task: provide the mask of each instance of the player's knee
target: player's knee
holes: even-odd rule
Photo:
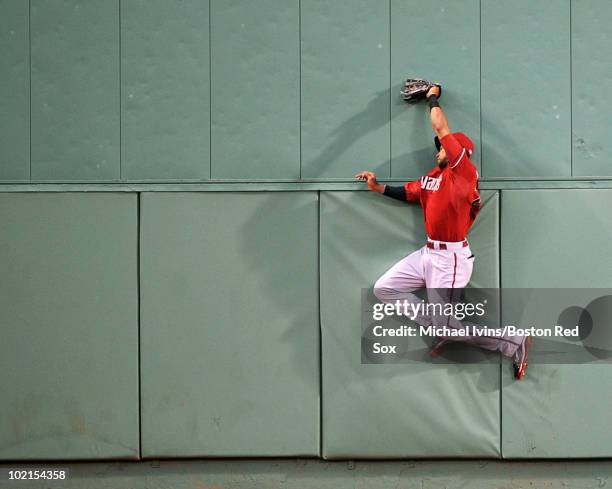
[[[383,276],[376,281],[374,287],[373,292],[376,298],[381,301],[387,301],[392,299],[392,289],[389,288],[387,283]]]

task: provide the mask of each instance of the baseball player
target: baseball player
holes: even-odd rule
[[[392,186],[378,183],[375,174],[366,170],[356,175],[357,180],[366,181],[369,189],[398,200],[419,203],[422,207],[425,227],[428,238],[425,246],[399,261],[378,279],[374,288],[374,295],[383,302],[412,301],[418,300],[411,292],[427,286],[428,292],[433,289],[444,289],[450,291],[452,303],[453,290],[465,288],[471,277],[475,258],[471,251],[466,237],[482,205],[478,187],[479,174],[470,159],[475,149],[472,141],[462,132],[451,133],[446,117],[439,103],[440,87],[433,85],[425,92],[430,109],[431,125],[436,135],[434,140],[437,150],[437,166],[419,179],[400,186]],[[526,370],[528,353],[533,339],[529,336],[500,337],[462,336],[460,340],[491,350],[496,350],[513,359],[514,373],[517,379],[522,379]],[[458,337],[439,337],[430,351],[431,356],[438,355],[446,343]]]

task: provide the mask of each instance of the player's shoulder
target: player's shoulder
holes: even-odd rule
[[[464,157],[451,171],[465,179],[471,181],[475,181],[479,180],[479,175],[477,167],[473,163],[468,157]]]
[[[435,165],[425,176],[434,177],[436,177],[440,175],[444,170],[440,168],[440,166],[439,165]]]
[[[477,178],[478,180],[479,176],[478,170],[476,166],[471,160],[469,157],[465,157],[465,161],[461,164],[465,164],[465,166],[464,171],[468,172],[476,178]]]
[[[460,165],[458,166],[462,166],[464,170],[474,173],[477,173],[477,169],[476,165],[472,162],[471,158],[466,154],[465,154],[460,161]]]

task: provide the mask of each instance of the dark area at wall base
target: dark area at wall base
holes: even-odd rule
[[[612,482],[612,461],[502,462],[484,460],[458,461],[359,461],[327,462],[316,460],[198,460],[96,463],[19,464],[20,467],[68,468],[69,480],[55,482],[41,481],[12,483],[0,480],[0,488],[45,489],[87,488],[92,489],[158,489],[265,489],[273,488],[294,489],[341,489],[345,488],[392,489],[454,489],[458,488],[483,489],[513,488],[584,489],[608,487]],[[17,465],[0,464],[0,472],[9,467]]]

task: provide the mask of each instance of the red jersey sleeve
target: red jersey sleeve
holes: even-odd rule
[[[419,180],[415,181],[412,181],[405,184],[404,187],[406,195],[406,200],[412,202],[419,202],[421,194],[421,185]]]
[[[468,158],[467,152],[459,143],[455,137],[452,133],[450,133],[440,139],[440,143],[445,150],[448,163],[450,168],[454,169],[463,159]]]

